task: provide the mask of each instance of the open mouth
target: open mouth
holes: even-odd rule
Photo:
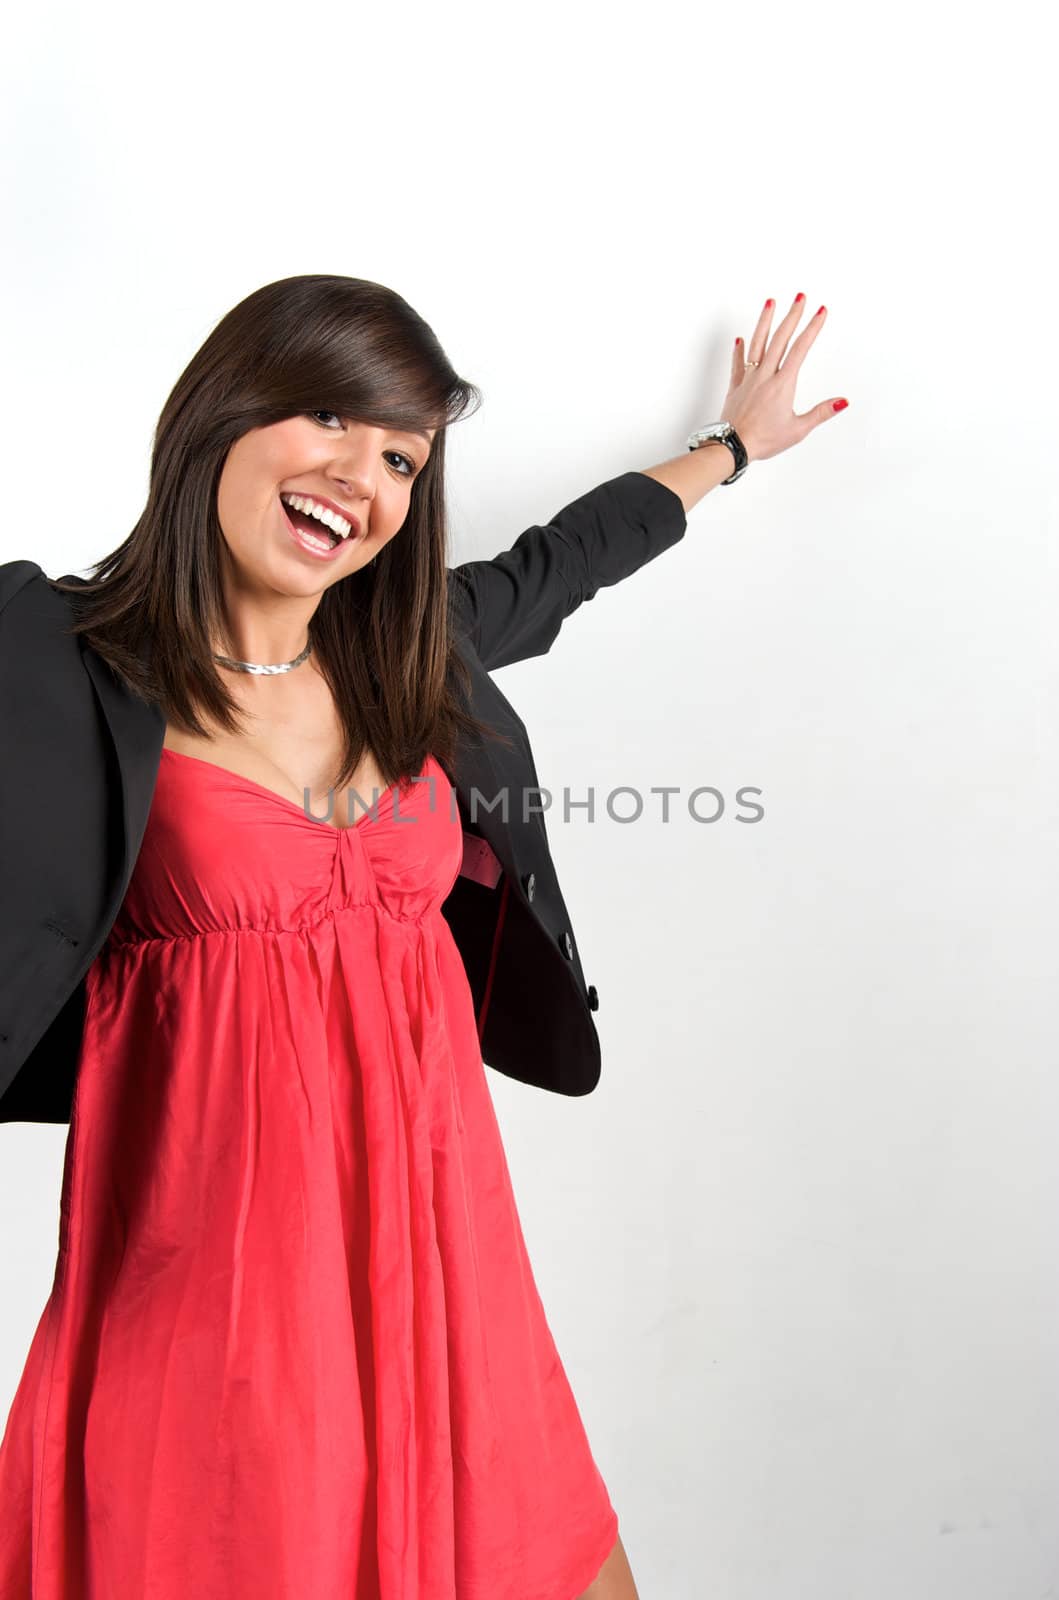
[[[339,544],[347,542],[338,534],[311,515],[297,509],[282,500],[281,505],[285,516],[294,528],[311,542],[319,544],[321,548],[333,549]],[[350,534],[351,539],[356,536]]]

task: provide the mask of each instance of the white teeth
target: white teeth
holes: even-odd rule
[[[301,530],[297,536],[312,546],[322,551],[326,551],[333,547],[322,536],[318,537],[303,530]]]
[[[348,538],[352,532],[352,524],[342,517],[308,497],[290,494],[280,494],[281,502],[286,504],[319,521],[343,539]]]

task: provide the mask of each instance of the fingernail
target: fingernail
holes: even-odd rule
[[[742,343],[741,336],[736,336],[735,341],[736,346],[738,346]]]
[[[821,305],[815,315],[819,315],[823,313],[826,309],[825,305]]]
[[[803,301],[805,297],[803,293],[799,292],[795,297],[795,303]]]
[[[764,309],[768,309],[774,305],[774,301],[771,297],[766,300]]]
[[[847,399],[842,398],[833,402],[833,410],[837,412],[847,407],[848,403]]]

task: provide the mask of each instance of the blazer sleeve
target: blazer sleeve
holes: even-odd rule
[[[679,495],[642,471],[631,471],[607,481],[565,506],[546,524],[525,529],[512,546],[491,559],[473,560],[449,569],[449,588],[461,623],[487,671],[548,652],[566,618],[585,601],[592,599],[600,588],[615,585],[679,541],[686,531],[686,515]]]

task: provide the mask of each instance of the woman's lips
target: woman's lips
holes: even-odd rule
[[[339,539],[333,547],[327,548],[310,543],[308,539],[303,537],[300,530],[294,525],[288,516],[282,500],[278,500],[284,523],[290,537],[300,550],[319,560],[332,561],[340,556],[346,547],[358,542],[361,537],[359,532],[352,532],[348,539]]]

